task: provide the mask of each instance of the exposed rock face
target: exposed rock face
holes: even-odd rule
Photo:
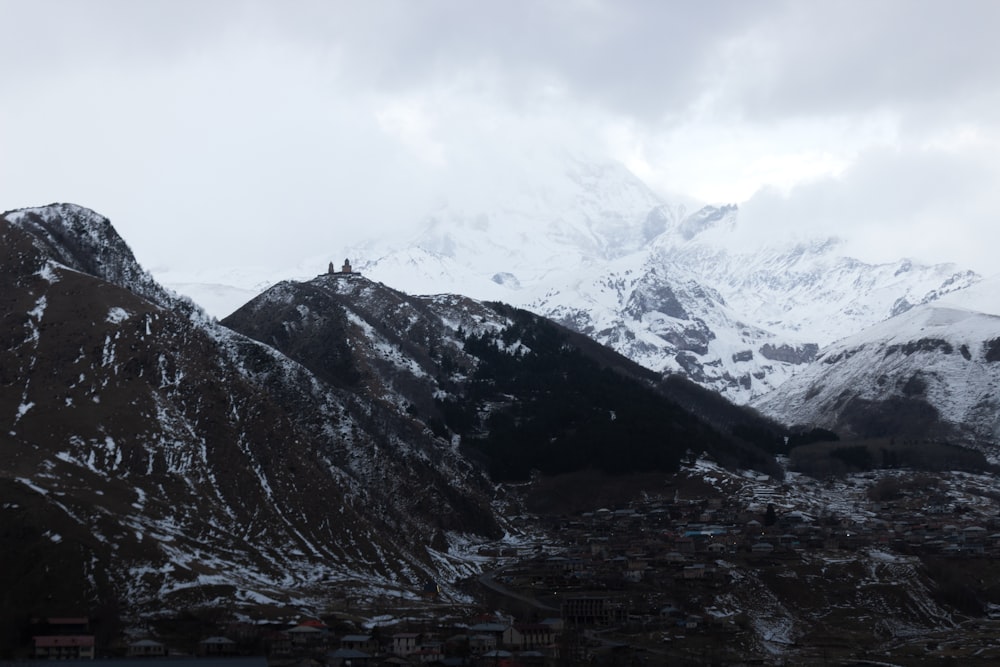
[[[819,346],[812,343],[808,343],[801,346],[795,347],[785,344],[779,346],[775,346],[769,343],[765,343],[760,349],[761,355],[768,359],[798,365],[808,363],[815,359],[819,350]]]
[[[1000,338],[994,338],[983,342],[983,349],[985,350],[984,357],[987,362],[995,362],[1000,361]]]
[[[491,280],[499,285],[501,285],[513,289],[520,289],[520,282],[514,274],[507,272],[498,272],[492,276]]]
[[[666,284],[656,284],[634,290],[626,305],[624,312],[634,318],[640,319],[647,313],[656,312],[677,319],[685,320],[690,317],[677,298],[672,288]]]

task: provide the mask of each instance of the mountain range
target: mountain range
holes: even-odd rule
[[[512,303],[564,323],[657,372],[681,374],[742,404],[775,388],[816,356],[821,347],[916,306],[977,283],[979,275],[952,265],[924,266],[908,260],[874,266],[842,255],[842,243],[833,237],[764,244],[754,239],[752,230],[741,229],[736,206],[706,206],[693,211],[663,201],[620,164],[593,165],[571,161],[561,178],[553,178],[549,190],[526,190],[487,210],[444,208],[428,217],[416,236],[400,244],[376,244],[355,250],[362,270],[373,278],[417,293],[456,292]]]
[[[75,205],[58,204],[0,215],[0,276],[5,315],[0,350],[0,445],[6,453],[0,466],[3,560],[0,608],[28,613],[107,606],[151,613],[197,605],[318,606],[337,595],[416,597],[428,581],[440,582],[446,596],[462,599],[454,583],[478,571],[477,546],[521,539],[508,523],[521,501],[499,482],[584,469],[670,472],[702,452],[738,467],[776,471],[772,455],[782,428],[679,377],[666,379],[578,333],[524,310],[454,295],[415,298],[354,273],[324,272],[306,281],[277,283],[219,323],[190,301],[163,288],[142,269],[106,217]]]
[[[0,339],[0,626],[18,628],[28,617],[80,611],[100,626],[212,609],[255,619],[278,619],[352,604],[367,611],[417,604],[428,589],[448,608],[471,608],[479,591],[475,582],[502,552],[537,570],[540,550],[572,548],[558,525],[586,525],[579,512],[638,498],[655,506],[693,512],[690,522],[713,516],[704,493],[732,507],[726,529],[748,543],[769,513],[812,540],[788,551],[788,568],[737,550],[717,563],[730,574],[730,587],[706,587],[696,609],[746,614],[747,644],[783,653],[795,637],[828,636],[828,611],[876,613],[885,623],[872,631],[865,616],[851,630],[875,645],[933,632],[965,637],[956,613],[983,616],[997,598],[989,557],[961,556],[978,568],[957,574],[947,545],[923,534],[959,535],[937,524],[957,518],[972,531],[995,530],[994,473],[1000,324],[991,311],[996,283],[950,267],[873,266],[836,256],[836,243],[795,244],[766,254],[709,242],[738,232],[736,208],[645,215],[644,232],[623,223],[577,248],[592,275],[571,285],[609,310],[559,312],[558,321],[513,304],[450,293],[415,295],[374,280],[371,272],[328,264],[312,276],[275,282],[219,321],[145,272],[107,218],[77,205],[58,204],[0,214],[0,293],[5,314]],[[786,370],[750,376],[748,407],[733,402],[711,382],[733,368],[710,356],[740,344],[730,361]],[[484,262],[477,273],[490,290],[561,300],[558,289],[542,290],[525,271],[496,271]],[[788,289],[802,317],[752,327],[736,312]],[[635,354],[654,338],[688,363],[682,373],[640,363],[601,343],[602,336]],[[451,272],[458,261],[414,246],[384,256],[383,268],[404,257],[433,257]],[[673,531],[640,539],[653,554],[697,525],[680,522]],[[674,594],[680,574],[657,565],[666,585],[649,595]],[[849,317],[879,320],[834,341]],[[613,237],[621,256],[593,254]],[[555,248],[571,237],[568,224],[551,242]],[[11,650],[10,633],[0,636],[0,652]],[[716,279],[695,279],[684,263]],[[860,529],[868,546],[850,545]],[[842,536],[829,547],[818,535]],[[413,277],[432,265],[413,263]],[[778,386],[754,396],[767,380]],[[595,274],[615,266],[614,279]]]
[[[790,238],[780,242],[766,241],[742,226],[737,206],[695,206],[665,202],[620,164],[569,159],[543,182],[521,183],[478,201],[446,203],[426,216],[413,232],[343,250],[365,276],[412,294],[456,294],[507,303],[542,315],[584,334],[663,376],[683,376],[739,404],[750,403],[773,417],[791,423],[839,424],[829,414],[806,410],[789,399],[805,379],[776,391],[792,377],[816,378],[831,368],[827,347],[876,326],[894,329],[893,337],[920,341],[919,317],[899,317],[950,296],[960,307],[1000,314],[994,291],[974,288],[983,281],[980,275],[952,264],[925,265],[906,259],[878,265],[846,256],[844,242],[835,238]],[[253,292],[249,286],[269,284],[265,276],[244,275],[240,287],[188,282],[175,286],[227,314]],[[940,430],[981,440],[992,432],[986,409],[962,412],[935,405],[937,393],[927,397],[939,417],[953,424],[969,418],[977,424]],[[841,382],[831,378],[829,392]],[[956,385],[954,393],[971,393]],[[851,384],[834,392],[853,391]],[[961,381],[952,373],[947,382]]]
[[[790,422],[828,428],[848,438],[896,436],[913,440],[934,439],[975,445],[995,457],[1000,430],[1000,363],[1000,317],[945,304],[947,298],[938,303],[915,308],[827,346],[814,362],[755,404],[764,412]]]

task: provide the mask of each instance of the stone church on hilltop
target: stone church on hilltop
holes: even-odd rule
[[[348,259],[345,259],[342,267],[340,271],[335,270],[333,261],[329,263],[328,274],[333,275],[359,275],[359,273],[354,271]]]

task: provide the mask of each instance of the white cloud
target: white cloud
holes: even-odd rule
[[[447,163],[444,145],[433,136],[440,130],[422,102],[410,100],[390,102],[386,107],[375,113],[381,128],[388,133],[396,137],[422,161],[433,166],[443,166]]]
[[[992,232],[1000,130],[1000,56],[991,29],[1000,17],[1000,5],[990,0],[889,0],[824,3],[724,0],[709,3],[601,0],[518,0],[512,3],[320,1],[68,0],[0,1],[6,29],[0,52],[0,208],[71,200],[109,215],[143,261],[150,265],[286,261],[413,223],[440,197],[469,202],[499,195],[506,184],[543,177],[555,149],[613,154],[661,191],[721,202],[745,201],[746,220],[763,233],[805,229],[855,234],[867,248],[910,247],[932,259],[968,260],[986,271],[983,249]]]
[[[838,177],[830,177],[797,185],[785,194],[771,188],[760,189],[742,208],[744,224],[751,229],[764,229],[793,238],[811,229],[821,229],[850,241],[849,250],[864,259],[888,262],[903,256],[929,261],[961,259],[969,266],[987,274],[995,272],[991,241],[1000,240],[994,221],[1000,198],[991,186],[1000,174],[990,156],[976,153],[952,152],[932,148],[913,150],[882,148],[868,151]]]

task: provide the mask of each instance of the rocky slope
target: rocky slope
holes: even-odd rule
[[[581,335],[523,310],[452,295],[413,297],[356,274],[330,273],[302,282],[281,282],[222,321],[225,325],[280,350],[327,381],[341,384],[371,401],[402,412],[472,458],[482,460],[499,476],[526,477],[528,464],[546,474],[589,467],[623,470],[634,468],[640,460],[651,468],[674,469],[686,450],[710,451],[721,459],[751,466],[770,466],[768,452],[780,439],[781,428],[680,378],[665,383],[652,372]],[[504,423],[511,427],[508,440],[500,437]]]
[[[496,539],[503,531],[491,506],[496,492],[483,475],[429,434],[384,428],[393,415],[327,383],[278,352],[214,323],[192,304],[168,294],[143,272],[105,218],[76,206],[60,205],[6,213],[0,221],[0,266],[4,319],[0,359],[3,525],[18,527],[4,534],[12,553],[61,553],[68,560],[49,594],[74,607],[99,596],[136,608],[181,606],[221,599],[250,602],[318,595],[330,585],[419,591],[426,579],[442,576],[442,562],[448,547],[445,531]],[[54,567],[46,561],[4,569],[5,608],[27,610],[46,601],[25,570]]]
[[[1000,384],[1000,317],[942,304],[918,307],[826,347],[814,362],[770,394],[754,402],[761,411],[801,424],[817,425],[837,431],[844,437],[876,437],[895,436],[914,439],[938,439],[979,445],[988,449],[1000,439],[998,391]]]

